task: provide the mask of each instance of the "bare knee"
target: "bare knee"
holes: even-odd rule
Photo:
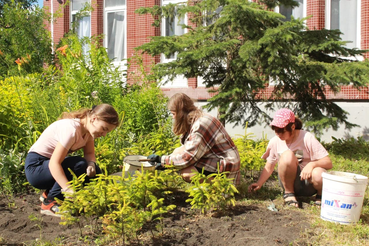
[[[312,176],[311,181],[315,189],[317,189],[319,192],[322,188],[322,173],[327,171],[325,169],[318,167],[316,168],[314,168],[312,172]]]
[[[181,170],[180,169],[180,174],[184,181],[189,182],[191,182],[191,178],[197,173],[198,173],[197,169],[193,166],[191,166],[186,168],[185,168]]]
[[[284,175],[282,174],[286,173],[289,175],[292,173],[296,173],[297,169],[298,161],[294,153],[290,150],[286,150],[286,151],[282,153],[279,159],[278,164],[278,171],[280,175]]]
[[[297,159],[294,153],[290,150],[285,150],[281,155],[278,162],[278,165],[296,165],[297,163]]]

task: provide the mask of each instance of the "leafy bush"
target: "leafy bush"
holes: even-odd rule
[[[175,205],[164,205],[164,201],[167,195],[171,194],[171,190],[175,189],[177,184],[174,182],[176,173],[161,172],[155,171],[147,171],[143,172],[137,172],[133,177],[117,176],[112,176],[100,175],[89,183],[82,189],[82,183],[85,177],[75,178],[71,183],[74,188],[77,192],[63,202],[60,208],[63,216],[63,224],[70,224],[79,223],[83,220],[87,220],[96,216],[101,219],[103,230],[113,239],[122,238],[123,242],[129,241],[137,235],[145,224],[157,221],[162,222],[161,215],[166,213],[175,208]],[[170,185],[166,184],[174,184],[174,186]]]
[[[259,171],[263,168],[265,164],[265,160],[261,158],[261,157],[265,151],[268,144],[268,140],[264,138],[259,140],[253,140],[254,134],[250,133],[247,133],[247,124],[244,135],[238,135],[238,138],[234,138],[234,142],[239,152],[241,161],[241,174],[245,177],[251,170],[251,172],[255,171]]]
[[[227,206],[231,205],[235,206],[235,193],[238,193],[238,191],[233,184],[233,181],[226,176],[226,172],[221,173],[217,173],[211,174],[207,176],[202,173],[196,173],[191,179],[191,184],[186,190],[190,198],[185,201],[188,202],[192,205],[191,209],[201,209],[202,213],[206,214],[207,212],[212,210],[223,211]]]
[[[6,152],[0,148],[0,195],[11,195],[15,192],[20,193],[25,191],[25,187],[24,184],[26,180],[24,173],[24,167],[23,161],[25,157],[25,153],[19,153],[15,150]]]
[[[0,43],[0,79],[3,79],[8,76],[26,75],[34,73],[41,73],[43,70],[43,64],[45,63],[49,64],[52,60],[51,40],[50,35],[45,26],[45,21],[48,21],[50,16],[39,7],[33,4],[32,8],[24,8],[21,1],[1,1],[1,17],[0,24],[1,28]],[[20,72],[18,64],[22,64],[22,69]]]
[[[38,77],[31,75],[26,77],[10,77],[0,81],[0,137],[1,135],[0,143],[0,147],[7,149],[18,148],[22,151],[33,142],[33,137],[36,130],[34,124],[34,113],[32,109],[33,104],[32,97],[32,85]]]
[[[356,138],[356,139],[352,137],[347,139],[338,139],[334,137],[332,137],[333,141],[330,143],[323,143],[323,144],[328,151],[329,153],[344,157],[345,158],[355,160],[362,159],[369,160],[369,143],[364,140],[364,138],[360,137]]]

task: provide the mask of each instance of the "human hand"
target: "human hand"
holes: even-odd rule
[[[248,192],[251,192],[259,190],[261,187],[258,185],[260,184],[255,183],[251,184],[248,188]]]
[[[74,190],[69,186],[69,187],[62,189],[61,190],[65,198],[69,198],[69,199],[73,197]]]
[[[146,158],[150,160],[149,163],[154,166],[155,166],[159,163],[160,165],[161,161],[161,157],[158,155],[152,154],[150,155]]]
[[[86,171],[87,176],[90,177],[95,177],[96,175],[96,167],[95,162],[91,161],[89,161],[88,164]]]
[[[301,180],[310,180],[312,177],[312,172],[314,168],[312,164],[310,163],[308,163],[301,171],[300,176]]]
[[[161,163],[157,163],[155,167],[155,170],[165,170],[166,169],[165,166],[164,167]]]

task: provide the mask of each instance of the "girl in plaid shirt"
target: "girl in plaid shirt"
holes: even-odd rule
[[[204,174],[208,175],[212,173],[217,173],[219,168],[219,172],[228,172],[227,176],[233,179],[234,184],[238,186],[240,179],[240,157],[237,149],[231,138],[226,131],[224,127],[218,119],[208,114],[203,112],[195,106],[193,101],[184,93],[177,93],[171,97],[168,103],[168,108],[171,112],[174,120],[173,131],[176,135],[181,135],[181,140],[182,146],[176,149],[172,154],[163,156],[151,155],[147,158],[154,162],[159,163],[163,166],[171,164],[180,169],[180,173],[185,181],[190,182],[191,177],[194,176],[194,172],[202,172],[204,169]]]

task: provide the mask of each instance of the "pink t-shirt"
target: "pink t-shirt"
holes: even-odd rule
[[[70,151],[68,152],[73,152],[79,149],[84,147],[89,141],[94,141],[90,134],[85,134],[85,136],[82,136],[82,126],[79,119],[63,119],[55,122],[48,126],[41,135],[38,139],[32,146],[28,152],[35,152],[43,156],[50,158],[57,144],[60,143],[64,147]]]
[[[311,161],[315,161],[323,158],[328,156],[328,152],[316,138],[311,133],[304,130],[300,130],[299,136],[297,138],[292,144],[288,146],[284,140],[281,140],[277,135],[270,140],[265,153],[263,154],[262,158],[267,160],[267,163],[274,165],[278,162],[280,155],[285,151],[289,149],[294,152],[298,160],[301,169],[307,164]]]

